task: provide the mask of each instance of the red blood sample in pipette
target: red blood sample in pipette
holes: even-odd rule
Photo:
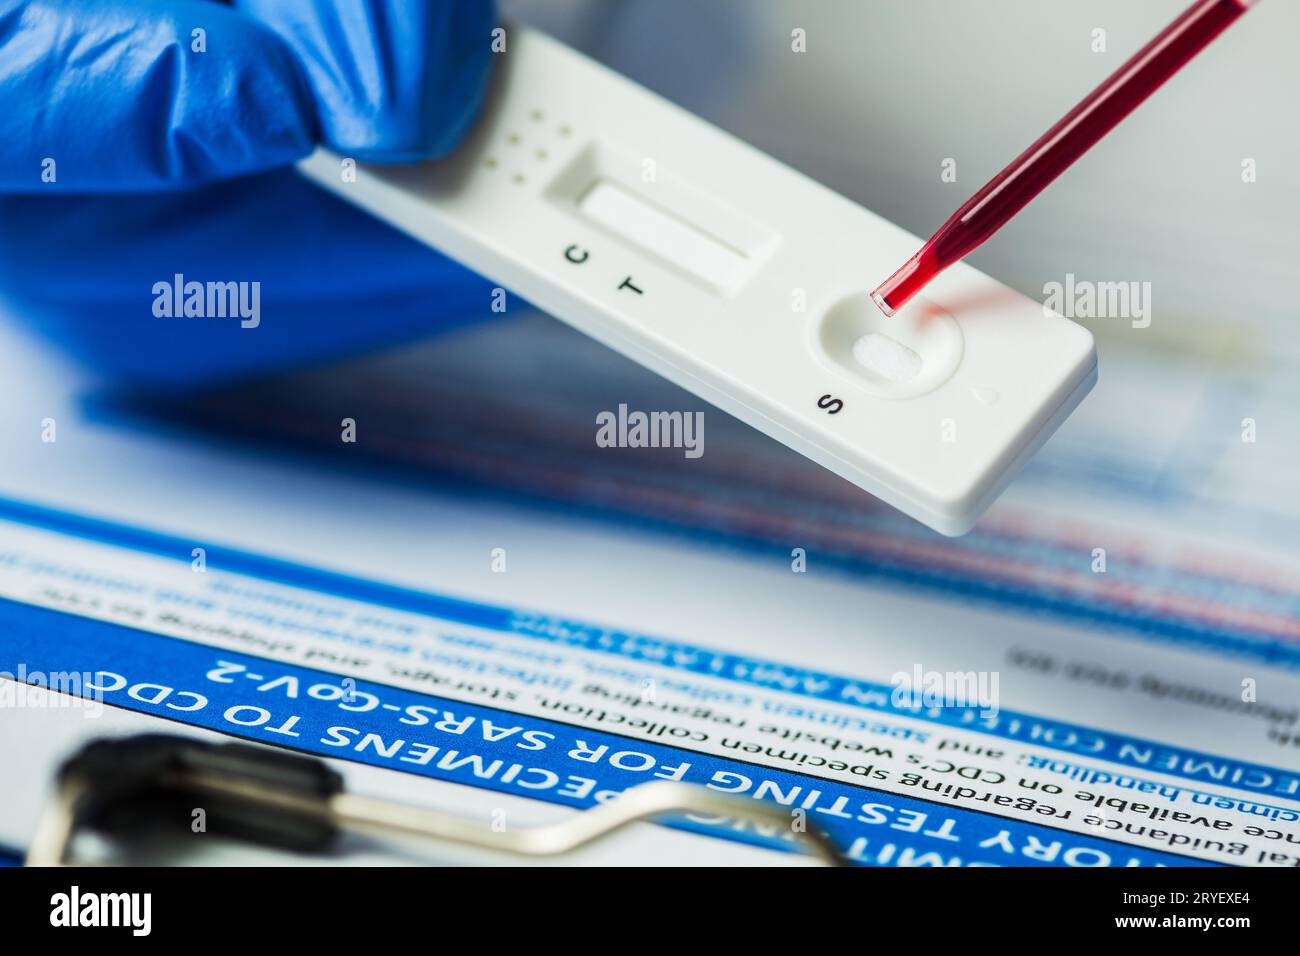
[[[967,201],[952,215],[913,257],[870,294],[886,316],[892,316],[940,272],[977,248],[1242,14],[1256,0],[1198,0]]]

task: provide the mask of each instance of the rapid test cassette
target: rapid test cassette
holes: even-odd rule
[[[947,271],[893,318],[884,317],[867,291],[917,250],[921,240],[630,81],[536,31],[514,26],[496,68],[489,102],[472,136],[446,160],[406,166],[364,166],[321,150],[302,163],[302,171],[322,185],[461,262],[944,534],[963,534],[1096,382],[1096,356],[1091,333],[961,263]]]

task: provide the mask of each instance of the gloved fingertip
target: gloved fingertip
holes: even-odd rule
[[[491,64],[495,5],[489,0],[368,0],[351,4],[319,3],[285,4],[276,0],[239,0],[239,7],[262,20],[294,49],[311,83],[323,144],[347,156],[369,162],[407,162],[438,158],[453,150],[468,132],[484,99]]]

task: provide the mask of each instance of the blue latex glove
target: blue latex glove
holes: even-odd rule
[[[486,88],[494,13],[491,0],[240,0],[228,6],[205,0],[0,0],[0,272],[0,290],[17,314],[114,380],[151,385],[203,384],[393,343],[491,313],[491,284],[300,179],[288,166],[322,143],[357,161],[397,162],[442,156],[456,145],[472,122]],[[178,274],[197,282],[260,282],[259,325],[245,329],[238,318],[156,317],[154,287]]]

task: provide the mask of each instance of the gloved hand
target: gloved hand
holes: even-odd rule
[[[301,179],[288,167],[321,143],[360,162],[400,162],[441,156],[452,149],[470,127],[486,87],[494,22],[492,0],[237,0],[228,6],[211,0],[0,0],[0,272],[0,291],[14,312],[114,380],[151,385],[203,384],[416,337],[491,313],[491,284]],[[260,282],[258,324],[233,318],[156,316],[156,283],[172,284],[177,273],[188,282]]]

